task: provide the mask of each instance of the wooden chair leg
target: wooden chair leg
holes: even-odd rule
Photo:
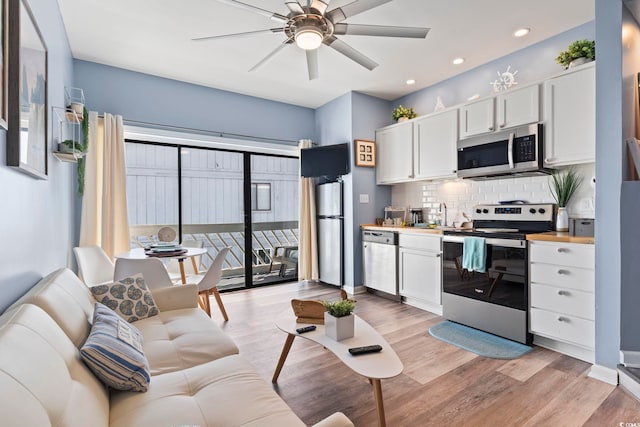
[[[210,306],[209,293],[206,291],[202,291],[204,292],[199,292],[198,297],[198,301],[201,308],[211,317]]]
[[[211,293],[213,293],[220,310],[225,321],[228,321],[228,316],[220,296],[219,292],[216,287],[215,287],[211,289]]]

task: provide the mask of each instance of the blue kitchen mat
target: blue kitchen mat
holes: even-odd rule
[[[434,337],[440,340],[487,358],[504,359],[515,359],[531,351],[532,347],[503,338],[469,327],[450,321],[444,321],[429,328],[429,333]]]

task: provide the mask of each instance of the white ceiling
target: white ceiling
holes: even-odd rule
[[[350,18],[344,22],[362,24],[431,27],[426,39],[406,39],[362,36],[338,36],[343,40],[380,64],[375,70],[369,71],[328,47],[321,46],[319,52],[320,78],[309,82],[304,51],[290,44],[264,66],[253,72],[247,71],[285,39],[283,34],[271,34],[240,38],[194,42],[191,38],[272,28],[279,25],[263,16],[212,0],[58,0],[74,57],[80,59],[197,84],[308,107],[315,108],[351,90],[391,100],[448,78],[594,19],[594,0],[396,0]],[[285,15],[289,12],[282,0],[241,0],[246,3]],[[530,35],[522,38],[512,37],[513,32],[520,27],[531,27]],[[353,0],[333,0],[328,10],[347,4]],[[467,59],[463,65],[455,66],[450,62],[458,55]],[[417,80],[416,86],[408,86],[404,83],[409,77]]]

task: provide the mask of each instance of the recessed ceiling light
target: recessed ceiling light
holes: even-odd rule
[[[407,85],[412,85],[416,83],[416,80],[414,79],[408,79],[406,82]]]
[[[520,28],[514,32],[514,36],[517,37],[522,37],[526,35],[530,32],[530,29],[528,28]]]
[[[454,65],[458,65],[462,64],[465,60],[465,59],[461,57],[457,57],[459,58],[456,58],[452,61]]]

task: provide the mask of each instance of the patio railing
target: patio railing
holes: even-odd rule
[[[206,270],[222,247],[230,247],[231,249],[225,260],[223,267],[223,273],[224,277],[243,275],[244,271],[245,250],[244,245],[244,224],[239,223],[235,224],[203,224],[183,225],[183,242],[195,240],[201,241],[208,250],[206,254],[201,257],[198,268],[202,271]],[[252,265],[253,273],[263,273],[272,269],[277,271],[280,265],[272,259],[275,253],[274,248],[280,246],[298,246],[298,221],[293,221],[281,222],[259,223],[252,224],[253,230]],[[144,247],[157,242],[157,233],[159,229],[166,226],[178,229],[177,224],[158,224],[156,225],[138,225],[130,227],[131,248]]]

